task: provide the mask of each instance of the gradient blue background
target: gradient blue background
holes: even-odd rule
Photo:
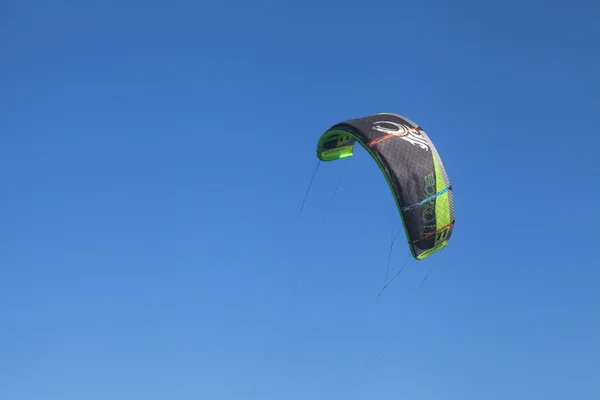
[[[421,2],[375,1],[368,2],[30,1],[6,1],[0,7],[0,398],[4,400],[346,399],[353,389],[352,399],[538,400],[600,399],[600,332],[598,172],[598,111],[600,107],[600,4],[596,1]],[[397,112],[424,126],[441,153],[454,187],[457,223],[453,238],[420,291],[416,290],[434,259],[412,264],[375,300],[383,282],[392,228],[401,228],[384,178],[362,148],[353,159],[321,165],[302,214],[298,213],[315,161],[315,146],[320,134],[335,122],[379,112]],[[399,269],[408,251],[402,236],[395,245],[389,274]],[[370,363],[383,342],[386,346],[374,363]]]

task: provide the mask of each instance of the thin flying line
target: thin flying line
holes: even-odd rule
[[[357,388],[364,379],[369,371],[384,349],[389,342],[384,341],[375,355],[369,363],[363,373],[356,382],[350,391],[346,399],[346,400],[350,399]],[[428,277],[432,272],[444,249],[442,249],[438,254],[438,255],[434,262],[427,272],[421,283],[419,287],[415,292],[404,310],[401,314],[398,319],[403,318],[410,308],[410,306],[416,299],[426,281]],[[391,341],[392,339],[388,339]]]
[[[319,159],[318,162],[314,171],[310,179],[309,185],[306,192],[300,209],[299,213],[300,215],[302,211],[309,193],[311,187],[313,182],[313,180],[321,163],[321,162]]]
[[[377,297],[378,300],[380,296],[381,296],[383,292],[394,280],[404,269],[411,254],[409,251],[400,269],[392,278],[387,284],[385,284],[379,293]]]
[[[273,342],[280,329],[281,321],[286,311],[288,311],[291,307],[298,291],[301,282],[307,268],[307,263],[303,263],[297,278],[296,279],[286,306],[280,311],[279,320],[272,332],[266,346],[267,348],[265,351],[267,358],[271,354],[273,350],[272,348]],[[251,385],[248,395],[254,397],[256,386],[261,377],[260,371],[255,377]],[[339,179],[339,180],[328,207],[330,210],[333,206],[335,195],[338,191],[340,183],[343,177]],[[314,244],[316,244],[321,234],[321,230],[317,230],[314,239]],[[320,159],[311,178],[311,184],[320,164]],[[330,214],[328,211],[325,216],[326,219]]]

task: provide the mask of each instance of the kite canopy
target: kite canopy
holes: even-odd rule
[[[317,155],[320,161],[332,161],[352,156],[355,142],[361,144],[375,160],[384,174],[392,192],[401,217],[410,249],[414,258],[421,260],[426,258],[447,245],[454,227],[454,205],[451,185],[440,157],[429,137],[417,124],[402,116],[388,113],[382,113],[339,123],[333,126],[320,137],[317,147]]]

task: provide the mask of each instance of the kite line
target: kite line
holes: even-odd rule
[[[301,206],[299,213],[300,214],[301,214],[303,209],[309,193],[312,186],[313,181],[316,175],[318,170],[321,163],[321,161],[317,160],[316,166],[312,175],[310,179],[308,188],[307,189],[303,200]]]
[[[271,334],[270,338],[267,343],[267,347],[266,351],[267,357],[271,354],[273,342],[280,329],[281,320],[292,304],[305,272],[307,263],[302,263],[298,276],[295,280],[295,282],[287,302],[280,315],[279,320]],[[318,170],[321,162],[319,159],[311,176],[308,187],[301,205],[299,217],[301,213]],[[340,184],[344,176],[345,168],[343,169],[342,175],[338,180],[329,203],[329,208],[333,208],[333,202],[339,189]],[[253,381],[249,390],[249,396],[254,394],[254,392],[260,378],[260,374],[258,374]],[[314,240],[316,244],[321,230],[317,230]],[[332,213],[326,212],[325,219]]]
[[[370,370],[385,348],[389,341],[383,340],[378,350],[367,366],[362,374],[355,383],[352,387],[345,400],[349,400],[352,396],[362,381],[363,381]],[[442,249],[438,254],[434,261],[426,273],[419,286],[407,304],[404,310],[400,315],[398,319],[402,319],[406,314],[409,310],[410,306],[414,303],[423,286],[427,280],[429,276],[433,271],[444,249]],[[402,269],[396,274],[396,276],[400,273]]]

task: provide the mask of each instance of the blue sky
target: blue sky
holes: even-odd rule
[[[348,399],[396,399],[443,400],[600,399],[600,298],[597,254],[599,217],[598,206],[597,120],[600,103],[600,6],[594,1],[422,2],[307,2],[76,1],[6,1],[1,5],[0,146],[0,398],[8,400],[185,399]],[[333,123],[378,112],[396,112],[417,121],[429,134],[443,158],[454,188],[457,223],[453,238],[420,291],[419,285],[435,258],[412,264],[375,300],[384,280],[391,230],[401,228],[384,178],[362,148],[353,158],[321,165],[301,216],[298,211],[313,169],[317,138]],[[398,239],[392,256],[391,273],[399,269],[409,249]]]

